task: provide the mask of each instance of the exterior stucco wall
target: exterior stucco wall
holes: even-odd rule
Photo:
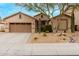
[[[4,23],[0,23],[0,31],[3,30],[5,30],[5,24]]]
[[[68,27],[67,32],[71,32],[71,19],[68,17],[63,16],[63,18],[61,15],[60,17],[52,18],[51,19],[50,24],[51,24],[53,28],[52,28],[54,33],[55,32],[56,32],[58,24],[60,24],[58,23],[62,21],[59,19],[67,19]],[[60,31],[59,29],[58,31]],[[64,25],[64,22],[63,23]]]

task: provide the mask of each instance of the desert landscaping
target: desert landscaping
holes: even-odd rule
[[[33,33],[30,38],[27,42],[30,43],[79,43],[79,32],[74,32],[76,33]]]

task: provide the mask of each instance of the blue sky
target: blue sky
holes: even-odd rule
[[[16,6],[15,3],[0,3],[0,16],[1,18],[5,18],[5,17],[9,16],[18,12],[22,12],[31,16],[33,16],[37,14],[38,13],[32,12],[34,11],[29,11],[19,6]],[[55,11],[57,12],[54,12],[55,17],[57,15],[59,11]]]

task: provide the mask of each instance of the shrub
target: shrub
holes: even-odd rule
[[[48,35],[46,33],[42,33],[44,34],[42,35],[46,37]]]
[[[66,40],[66,38],[63,38],[63,40]]]
[[[50,25],[46,25],[46,26],[41,28],[41,31],[44,32],[52,32],[52,26]]]
[[[44,31],[47,33],[49,33],[49,31]]]
[[[45,32],[45,27],[41,27],[41,32]]]
[[[35,37],[34,36],[34,40],[37,40],[39,38]]]

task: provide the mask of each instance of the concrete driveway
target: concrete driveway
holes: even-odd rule
[[[0,55],[22,55],[22,54],[24,50],[25,52],[26,42],[29,38],[31,35],[31,33],[0,33]],[[20,52],[21,52],[21,53],[20,54]]]

